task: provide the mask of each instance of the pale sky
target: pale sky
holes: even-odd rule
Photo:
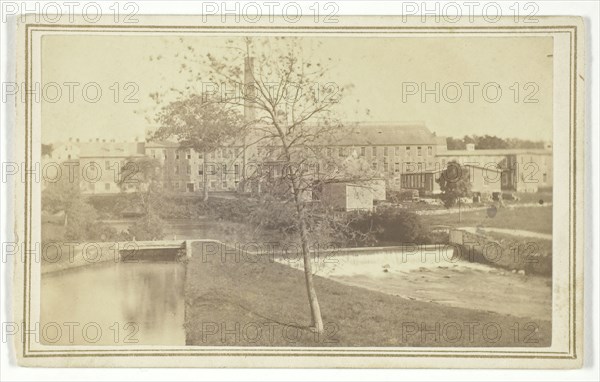
[[[370,37],[318,37],[322,44],[312,54],[321,57],[332,57],[338,61],[328,80],[342,84],[352,83],[354,88],[338,107],[340,115],[350,122],[362,121],[379,122],[424,122],[429,129],[443,136],[461,137],[467,134],[486,134],[536,140],[552,140],[553,42],[551,37],[461,37],[426,37],[428,38]],[[184,54],[179,43],[180,36],[143,36],[130,34],[117,36],[81,35],[54,35],[42,37],[42,84],[73,82],[82,83],[75,90],[73,103],[67,98],[67,87],[62,85],[63,95],[56,103],[44,102],[42,109],[42,140],[47,143],[78,137],[85,141],[92,138],[124,140],[143,139],[148,125],[146,118],[154,104],[148,94],[167,88],[185,86],[185,77],[179,73],[178,61],[173,58],[176,53]],[[424,83],[428,89],[434,89],[437,81],[442,89],[447,83],[458,83],[462,92],[461,98],[454,104],[442,98],[438,104],[431,94],[423,103],[420,94],[408,96],[403,103],[403,83]],[[184,44],[191,44],[202,52],[209,52],[218,57],[224,50],[222,37],[184,36]],[[82,96],[82,85],[91,82],[97,83],[103,91],[97,103],[87,102]],[[483,84],[496,83],[502,87],[502,95],[497,103],[486,102],[482,94]],[[139,103],[124,103],[124,99],[135,87],[124,88],[126,83],[135,83],[139,89],[133,97]],[[464,82],[474,82],[474,102],[469,102],[469,88]],[[538,103],[524,103],[525,96],[534,91]],[[449,98],[456,98],[456,87],[450,84],[447,89]],[[516,83],[521,85],[516,101],[515,91],[510,89]],[[114,83],[119,83],[118,103],[115,99]],[[495,89],[490,87],[487,92],[490,97],[496,97]],[[149,58],[162,55],[161,61]],[[94,97],[94,91],[90,87],[89,94]],[[310,45],[312,36],[304,42]],[[526,83],[536,83],[524,89]]]

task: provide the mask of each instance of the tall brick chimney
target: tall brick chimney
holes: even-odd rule
[[[244,82],[245,88],[244,90],[246,99],[244,103],[244,117],[247,122],[255,119],[255,109],[249,106],[248,98],[253,99],[256,95],[256,90],[254,86],[254,82],[255,82],[253,73],[254,69],[254,57],[245,57],[244,74]]]

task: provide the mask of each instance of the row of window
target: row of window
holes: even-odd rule
[[[446,160],[442,160],[442,164],[435,162],[403,162],[404,165],[407,166],[403,171],[401,168],[401,162],[396,162],[392,165],[388,162],[384,162],[382,167],[382,171],[385,172],[401,173],[402,172],[417,172],[433,170],[439,170],[445,168],[446,164]],[[371,164],[372,169],[376,171],[380,170],[380,163],[376,161]]]
[[[402,177],[402,187],[407,188],[425,188],[426,186],[426,178],[425,174],[410,174]]]
[[[218,166],[221,173],[223,174],[227,174],[228,168],[226,164],[222,164]],[[240,164],[234,164],[233,169],[233,174],[239,175],[240,171]],[[198,169],[197,171],[198,175],[204,175],[204,165],[198,165]],[[186,165],[186,171],[187,175],[191,175],[192,169],[192,165]],[[174,170],[174,174],[180,174],[180,167],[175,165]],[[214,174],[218,171],[216,167],[211,167],[208,172]]]
[[[241,153],[241,147],[237,147],[235,148],[219,149],[207,155],[209,159],[222,158],[228,158],[239,157]],[[190,151],[183,153],[176,151],[175,153],[171,153],[173,159],[178,160],[184,158],[189,160],[192,159],[192,152]],[[150,155],[155,159],[157,158],[157,154],[161,155],[163,159],[168,159],[168,153],[166,149],[162,149],[158,154],[156,149],[150,149]],[[203,153],[198,153],[197,155],[198,159],[203,159]]]
[[[385,146],[382,148],[384,157],[390,156],[392,152],[394,156],[402,156],[402,150],[400,146],[391,147]],[[344,157],[348,156],[348,147],[338,147],[337,150],[339,156]],[[370,149],[370,153],[372,157],[378,156],[380,147],[376,146],[372,146]],[[417,146],[415,151],[417,156],[423,156],[424,151],[424,147],[421,146]],[[409,156],[413,153],[411,146],[405,146],[404,151],[405,155]],[[360,156],[365,157],[368,151],[366,146],[362,146],[360,149]],[[427,155],[432,156],[433,154],[433,146],[426,146]],[[334,154],[334,148],[328,147],[327,150],[327,156],[332,157]]]
[[[222,158],[228,158],[239,157],[241,153],[241,147],[235,147],[237,148],[219,149],[213,152],[208,155],[209,159]],[[371,156],[377,156],[381,147],[383,150],[383,156],[389,156],[393,151],[393,155],[398,156],[402,155],[402,149],[400,146],[390,147],[386,146],[382,147],[376,146],[370,146],[370,152]],[[348,147],[337,147],[337,152],[340,157],[344,157],[348,155]],[[272,155],[274,149],[267,149],[259,148],[259,156],[266,155]],[[417,156],[423,156],[425,147],[417,146],[415,151]],[[405,146],[404,149],[405,155],[412,155],[412,146]],[[363,145],[360,149],[360,156],[367,156],[367,147]],[[173,158],[176,160],[183,159],[183,155],[178,151],[173,154]],[[334,154],[334,148],[328,146],[327,151],[327,156],[332,157]],[[426,149],[427,150],[426,155],[433,156],[433,146],[427,146]],[[150,152],[151,156],[156,159],[158,154],[156,149],[151,149]],[[163,149],[161,153],[163,159],[168,159],[168,154],[166,149]],[[192,159],[192,154],[189,150],[187,153],[183,154],[187,160]],[[203,155],[198,153],[198,159],[203,159]]]
[[[204,186],[203,182],[198,182],[198,188],[195,188],[196,184],[194,183],[190,183],[174,181],[175,182],[167,183],[167,186],[175,190],[179,190],[184,189],[191,192],[203,190],[203,186]],[[224,181],[221,182],[221,189],[229,190],[231,186],[232,187],[237,188],[239,181],[235,180],[237,181],[232,182]],[[215,180],[208,182],[208,186],[210,190],[216,190],[219,183]]]
[[[111,189],[119,189],[120,191],[120,188],[117,184],[113,183],[104,183],[104,191],[111,191]],[[88,183],[88,187],[89,191],[95,191],[96,189],[96,183]],[[130,186],[128,186],[129,189],[133,188]]]

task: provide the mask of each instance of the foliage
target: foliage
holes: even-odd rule
[[[172,137],[177,138],[182,147],[195,149],[198,153],[209,153],[228,142],[242,132],[243,122],[240,113],[226,104],[215,102],[201,94],[192,94],[165,105],[157,116],[156,119],[160,127],[154,134],[155,139],[164,139]]]
[[[353,230],[363,233],[363,238],[367,240],[362,244],[374,244],[378,242],[388,242],[409,244],[427,244],[431,242],[429,227],[424,223],[419,215],[401,209],[393,208],[384,208],[374,212],[364,213],[359,213],[353,216],[349,215]]]
[[[135,211],[139,211],[142,216],[128,229],[130,236],[136,240],[157,240],[162,239],[164,223],[160,217],[159,212],[164,206],[163,196],[161,163],[156,159],[145,157],[139,158],[130,158],[124,165],[122,169],[123,176],[120,178],[119,183],[123,191],[128,191],[132,185],[133,187],[132,197],[128,198],[131,203],[128,207]]]
[[[466,144],[471,143],[475,144],[476,149],[543,149],[545,146],[543,141],[535,141],[512,138],[506,139],[495,136],[485,135],[481,136],[473,135],[470,136],[466,135],[462,139],[449,137],[447,139],[447,148],[450,150],[462,150],[466,149]]]
[[[78,176],[70,177],[67,169],[63,168],[62,175],[54,182],[47,182],[46,186],[42,193],[42,211],[52,214],[63,213],[63,229],[59,230],[49,222],[44,222],[43,235],[44,241],[60,241],[64,240],[83,241],[110,241],[122,239],[122,235],[108,225],[100,222],[98,213],[94,206],[81,194]]]
[[[239,143],[243,142],[244,128],[243,121],[239,112],[227,104],[215,102],[200,94],[193,94],[183,97],[164,106],[155,119],[161,125],[154,135],[154,139],[164,139],[174,137],[178,140],[183,149],[192,149],[202,154],[206,164],[207,155],[227,143],[233,142],[238,137]],[[204,175],[204,199],[208,199],[208,188],[205,168]]]
[[[76,176],[69,176],[68,168],[63,168],[61,177],[60,175],[55,182],[47,182],[45,189],[42,192],[42,209],[47,212],[54,213],[62,212],[64,215],[64,225],[66,226],[71,213],[76,212],[77,208],[81,206],[81,195],[79,183],[79,178]]]
[[[470,175],[468,169],[455,161],[451,161],[441,173],[439,178],[435,181],[440,184],[440,190],[442,191],[441,198],[447,208],[453,207],[460,198],[470,196],[471,192],[471,184]]]
[[[133,240],[139,240],[143,241],[158,240],[162,239],[164,236],[164,231],[163,229],[164,223],[160,217],[152,212],[149,212],[140,218],[132,225],[128,228],[128,232],[132,239]]]

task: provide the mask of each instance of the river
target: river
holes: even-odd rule
[[[185,345],[184,316],[185,311],[184,296],[185,265],[175,262],[153,262],[121,263],[107,262],[99,264],[43,275],[41,289],[41,343],[48,345]]]

